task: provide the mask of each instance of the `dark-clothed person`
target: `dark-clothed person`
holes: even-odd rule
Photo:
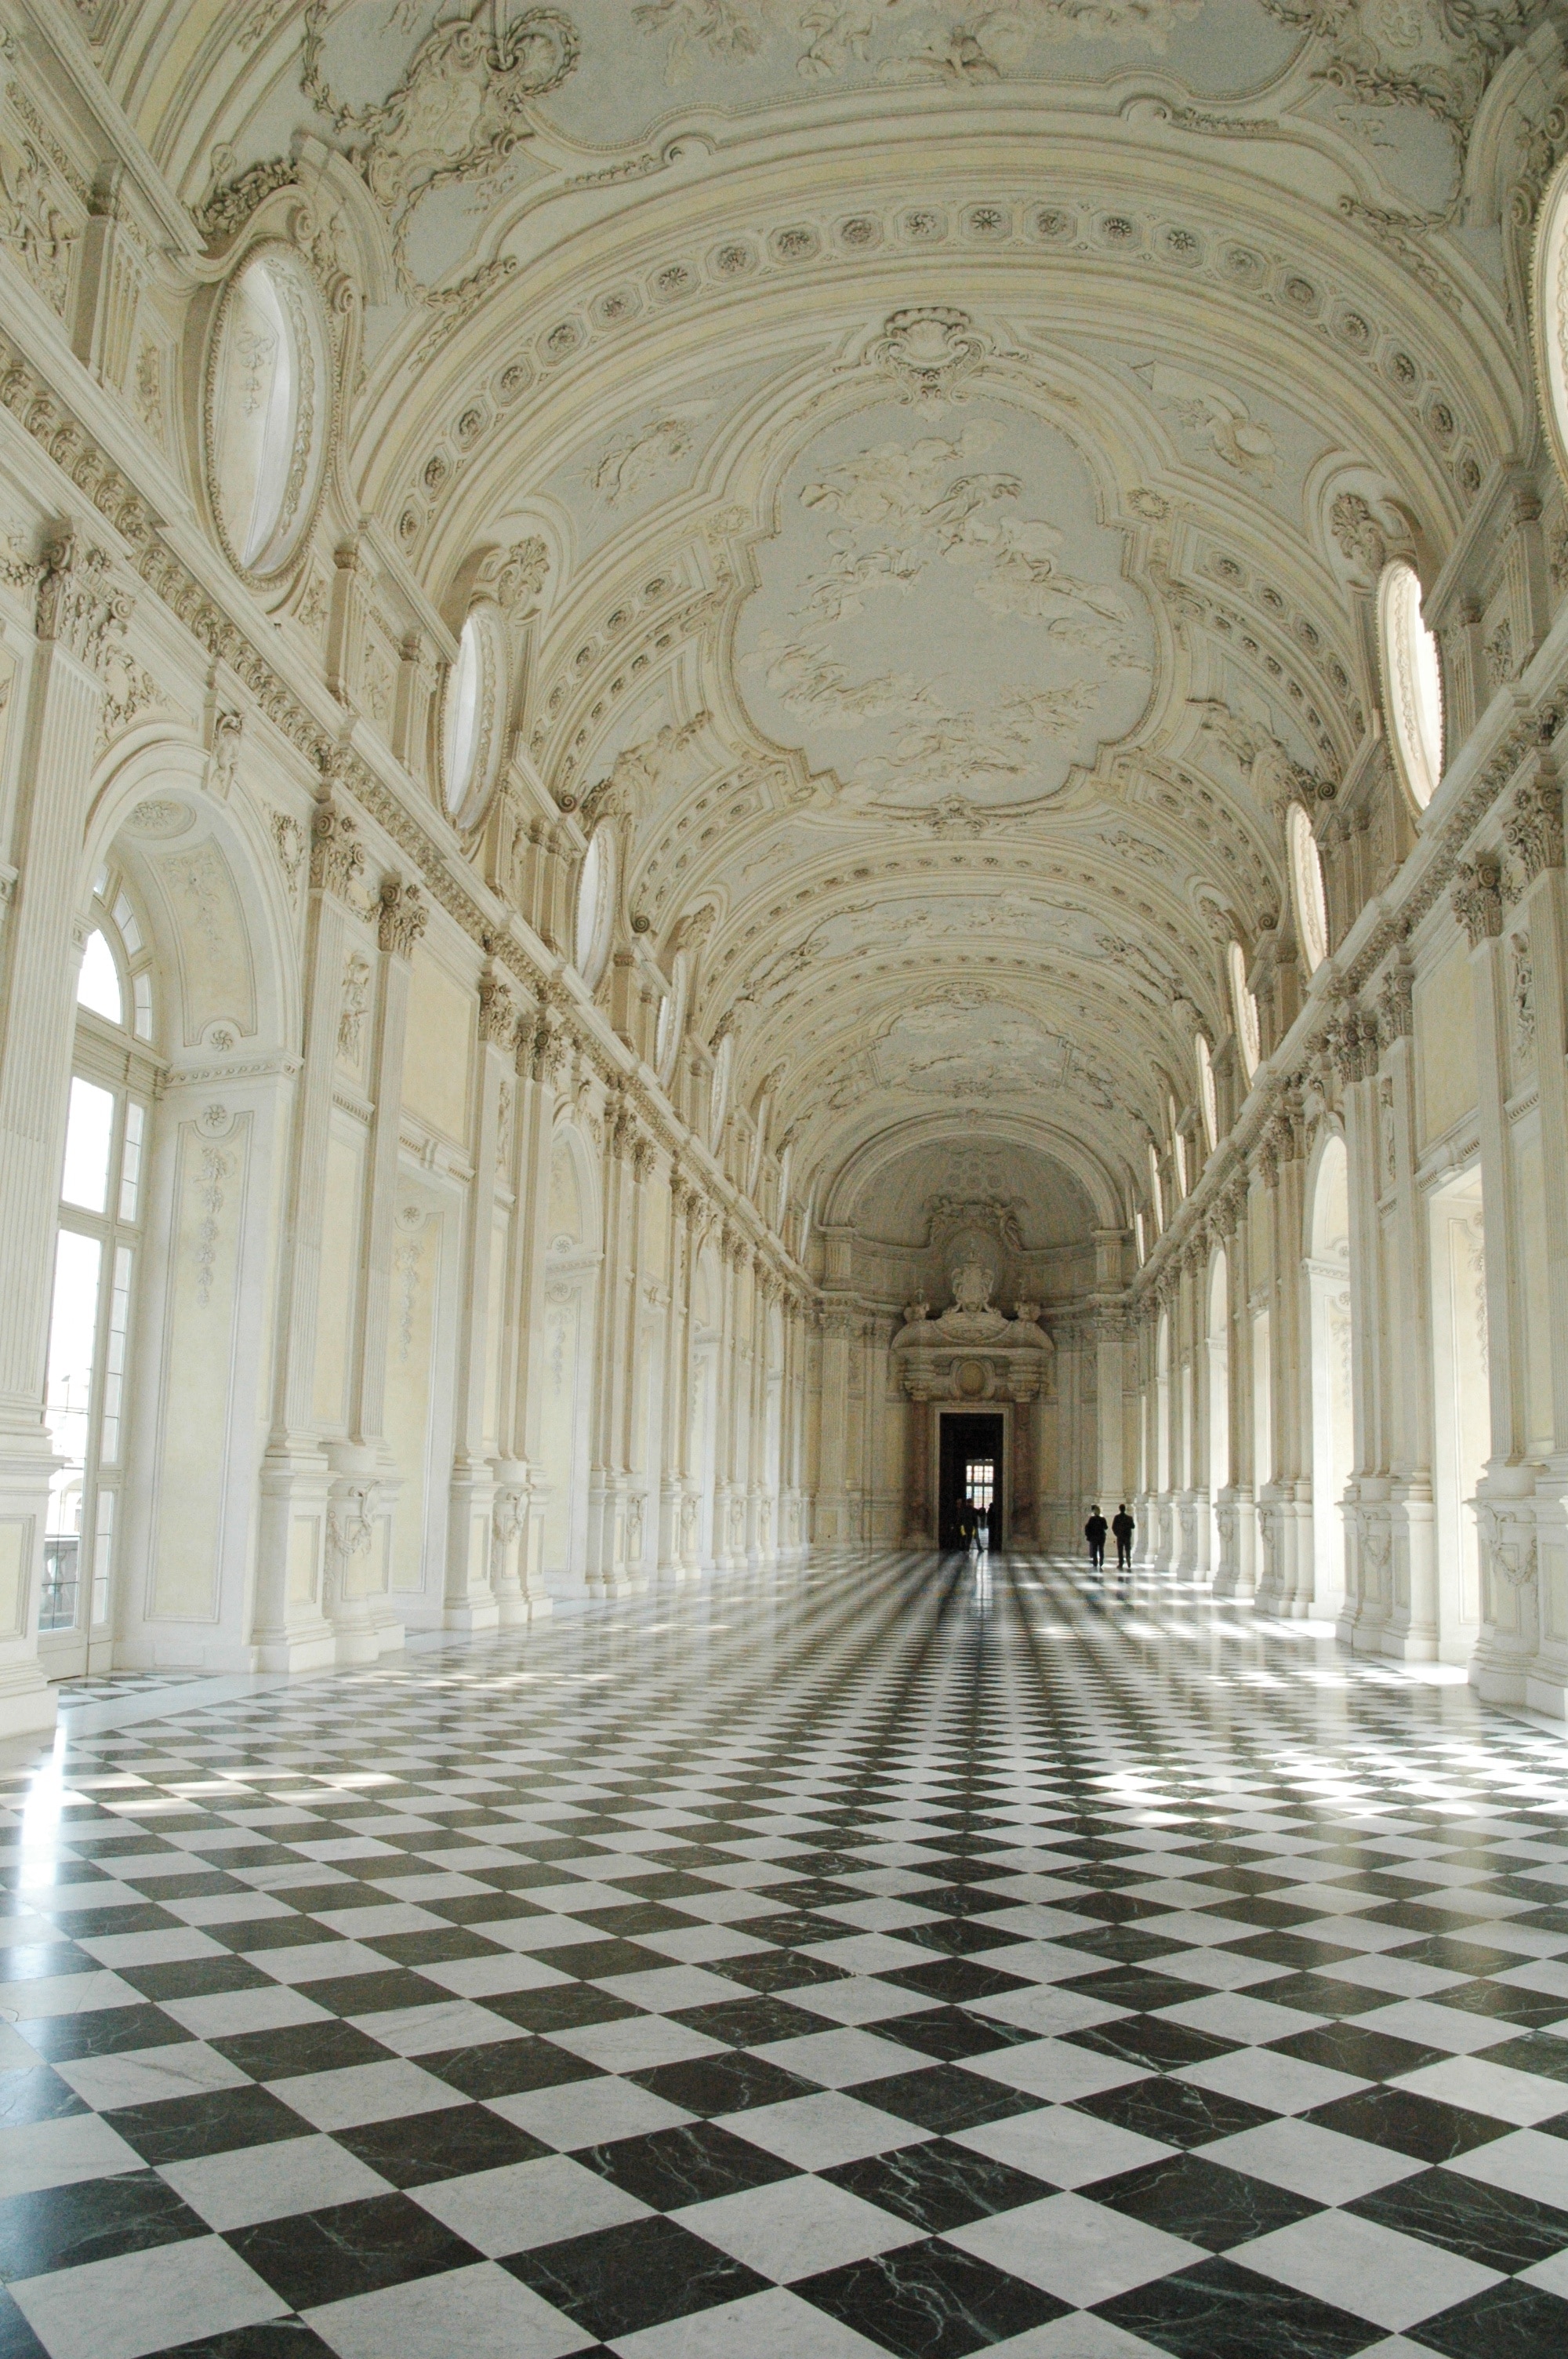
[[[1085,1527],[1085,1535],[1088,1542],[1092,1567],[1103,1569],[1106,1539],[1108,1527],[1097,1504],[1092,1509]]]
[[[1131,1545],[1136,1523],[1123,1502],[1111,1520],[1110,1529],[1115,1538],[1117,1548],[1117,1565],[1119,1570],[1130,1569],[1131,1560]]]

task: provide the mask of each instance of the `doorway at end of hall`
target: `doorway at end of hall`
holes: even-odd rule
[[[989,1527],[990,1548],[999,1549],[1003,1543],[1003,1505],[1002,1473],[1004,1419],[1000,1413],[945,1413],[941,1416],[938,1515],[938,1546],[943,1549],[964,1548],[982,1514]]]

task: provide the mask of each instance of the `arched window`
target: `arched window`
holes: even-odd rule
[[[1208,1148],[1212,1152],[1218,1139],[1218,1114],[1216,1085],[1209,1041],[1200,1031],[1195,1038],[1195,1055],[1198,1082],[1198,1095]]]
[[[716,1153],[722,1136],[728,1108],[733,1058],[733,1035],[726,1034],[716,1051],[712,1073],[710,1105],[709,1142]]]
[[[1147,1259],[1147,1245],[1146,1226],[1142,1210],[1137,1209],[1133,1215],[1133,1225],[1138,1265],[1141,1266]]]
[[[271,245],[253,255],[232,280],[220,304],[207,380],[208,469],[212,503],[227,553],[241,570],[265,577],[279,572],[293,559],[312,518],[322,481],[330,410],[330,348],[320,299],[304,261],[287,247]]]
[[[1168,1097],[1167,1111],[1172,1147],[1173,1163],[1178,1198],[1184,1201],[1188,1191],[1188,1180],[1185,1136],[1178,1125],[1177,1113],[1173,1097]]]
[[[1162,1232],[1164,1224],[1163,1194],[1157,1151],[1152,1142],[1147,1148],[1151,1198],[1156,1234]]]
[[[443,713],[442,789],[447,812],[459,825],[467,827],[478,821],[487,801],[496,771],[506,662],[504,644],[493,610],[480,604],[468,614],[460,635],[458,657],[447,678]]]
[[[1232,939],[1227,947],[1227,966],[1232,996],[1235,1025],[1247,1080],[1251,1081],[1260,1060],[1260,1035],[1257,1001],[1248,984],[1248,962],[1239,943]]]
[[[61,1178],[47,1370],[46,1419],[57,1464],[50,1480],[38,1626],[42,1654],[54,1678],[86,1669],[92,1634],[103,1639],[110,1618],[110,1587],[123,1481],[131,1315],[140,1251],[145,1172],[155,1064],[137,1049],[153,1037],[152,959],[129,895],[106,871],[97,880],[89,934],[77,981],[78,1020]]]
[[[1307,973],[1313,973],[1326,955],[1328,947],[1327,915],[1320,855],[1311,824],[1303,807],[1292,801],[1287,820],[1291,870],[1298,935]]]
[[[609,825],[599,826],[589,842],[579,879],[575,928],[575,962],[589,991],[596,989],[608,962],[612,938],[616,866],[614,836]]]
[[[1568,163],[1563,164],[1550,182],[1539,206],[1533,268],[1533,320],[1540,395],[1560,471],[1568,476],[1568,346],[1564,341],[1568,320]]]
[[[1398,560],[1385,568],[1379,589],[1379,613],[1385,710],[1399,764],[1412,799],[1422,809],[1429,802],[1442,775],[1444,728],[1442,678],[1436,641],[1422,618],[1421,581],[1409,562]]]

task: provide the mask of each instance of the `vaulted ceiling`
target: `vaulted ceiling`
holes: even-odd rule
[[[1286,801],[1333,794],[1367,734],[1377,695],[1356,516],[1409,533],[1430,582],[1485,480],[1531,431],[1520,255],[1507,208],[1519,125],[1555,72],[1556,34],[1532,10],[1414,0],[566,0],[563,8],[297,0],[147,0],[108,21],[100,62],[161,168],[199,213],[258,166],[302,154],[377,267],[347,420],[344,481],[440,603],[474,548],[538,535],[549,553],[522,742],[544,788],[570,808],[614,794],[631,820],[629,906],[663,957],[700,941],[697,1027],[734,1032],[737,1088],[825,1190],[879,1142],[1004,1136],[1057,1159],[1098,1222],[1126,1217],[1169,1094],[1192,1096],[1194,1029],[1226,1036],[1225,942],[1250,945],[1283,908]]]

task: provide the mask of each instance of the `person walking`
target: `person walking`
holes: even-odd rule
[[[1121,1503],[1115,1516],[1111,1520],[1110,1529],[1115,1538],[1117,1548],[1117,1567],[1118,1571],[1131,1570],[1131,1544],[1135,1529],[1135,1523],[1125,1503]]]
[[[1108,1527],[1098,1505],[1094,1505],[1085,1527],[1085,1534],[1088,1542],[1092,1567],[1103,1571],[1105,1545]]]

